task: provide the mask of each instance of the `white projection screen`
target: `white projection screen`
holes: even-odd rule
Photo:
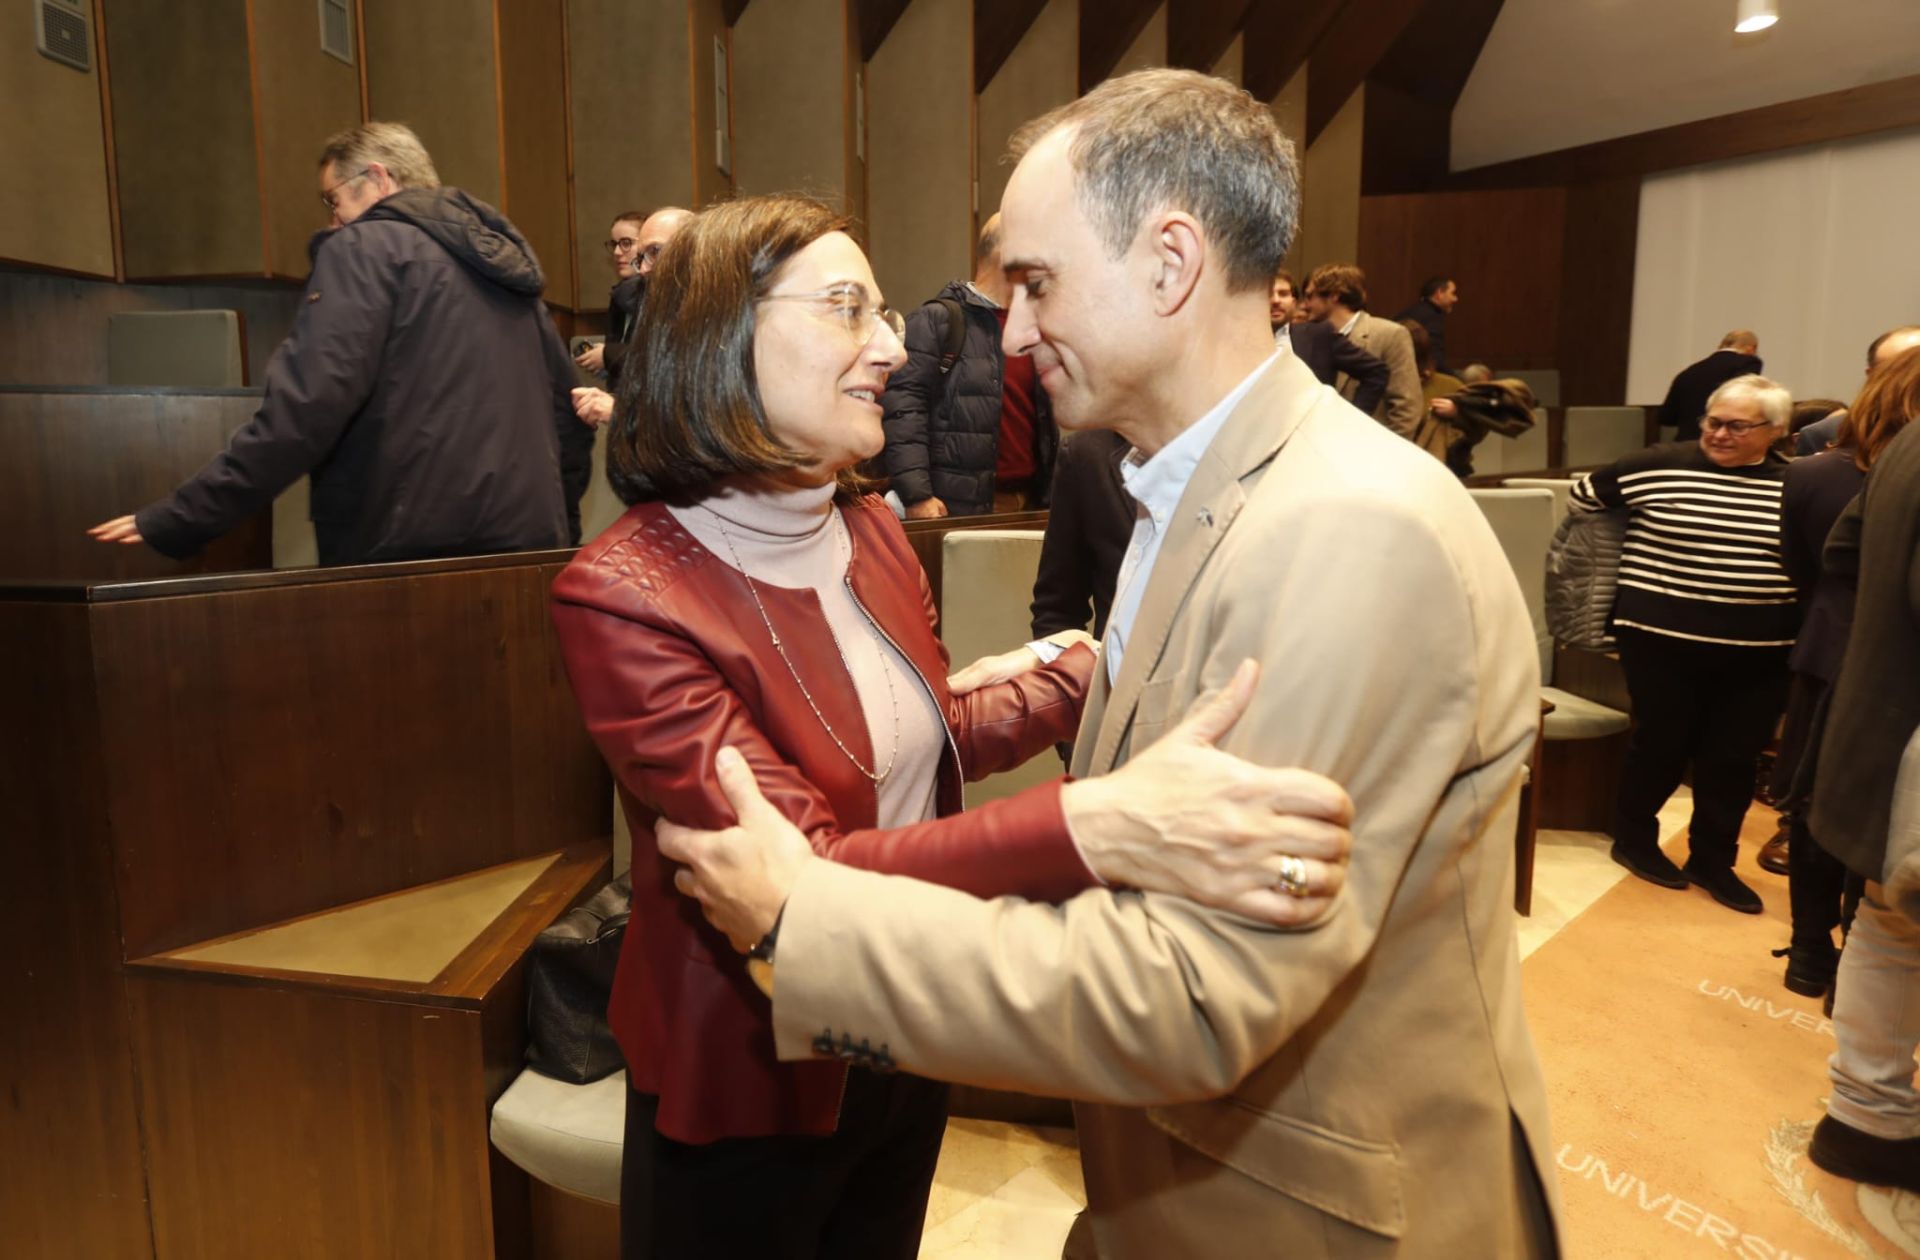
[[[1881,330],[1920,321],[1920,130],[1910,130],[1648,176],[1641,191],[1626,402],[1657,405],[1676,371],[1712,351],[1727,331],[1745,326],[1758,333],[1766,374],[1790,388],[1795,396],[1851,399],[1862,382],[1866,346]]]

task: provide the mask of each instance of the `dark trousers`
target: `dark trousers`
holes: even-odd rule
[[[1622,627],[1616,637],[1632,704],[1634,724],[1615,809],[1612,836],[1625,846],[1649,849],[1658,845],[1657,812],[1692,769],[1694,801],[1689,830],[1689,862],[1697,870],[1730,869],[1736,856],[1739,832],[1754,793],[1757,762],[1785,705],[1788,648],[1730,646],[1698,643]]]
[[[784,1136],[726,1139],[703,1145],[681,1143],[659,1135],[653,1125],[655,1099],[630,1090],[623,1158],[621,1216],[623,1260],[844,1260],[914,1260],[918,1253],[927,1202],[946,1123],[948,1086],[907,1075],[878,1075],[857,1068],[849,1072],[838,1131],[828,1137]]]
[[[1831,946],[1833,930],[1842,924],[1848,872],[1842,863],[1818,845],[1806,824],[1830,698],[1829,683],[1815,675],[1793,672],[1773,789],[1782,809],[1792,811],[1788,823],[1789,887],[1793,946],[1824,954]]]

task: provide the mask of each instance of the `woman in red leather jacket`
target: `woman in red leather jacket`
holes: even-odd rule
[[[866,259],[831,210],[800,198],[749,198],[706,211],[678,233],[656,268],[609,442],[609,480],[631,509],[581,551],[555,583],[553,616],[582,715],[614,772],[633,837],[633,908],[609,1015],[629,1068],[630,1100],[621,1196],[624,1255],[913,1257],[945,1123],[945,1085],[828,1060],[781,1064],[774,1055],[769,1003],[732,947],[673,886],[673,871],[650,841],[658,817],[712,829],[733,821],[711,767],[724,745],[742,752],[765,794],[827,858],[991,895],[1061,900],[1107,876],[1142,884],[1138,870],[1099,870],[1101,849],[1077,845],[1058,782],[961,814],[961,782],[1009,768],[1073,735],[1095,655],[1084,633],[987,660],[974,672],[992,681],[962,695],[950,690],[926,581],[898,522],[850,470],[882,446],[880,394],[904,356],[899,317],[884,306]],[[1203,802],[1221,783],[1181,784]]]

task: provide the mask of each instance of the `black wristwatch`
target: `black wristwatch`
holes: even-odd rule
[[[761,990],[771,998],[773,983],[773,958],[778,935],[784,915],[784,903],[774,923],[768,931],[747,953],[747,969],[750,977]]]

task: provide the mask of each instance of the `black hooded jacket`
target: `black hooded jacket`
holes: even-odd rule
[[[315,235],[307,296],[290,334],[269,363],[263,406],[222,452],[171,495],[136,514],[141,537],[165,555],[186,556],[264,507],[303,474],[311,474],[311,508],[321,564],[333,565],[558,547],[569,541],[559,447],[570,444],[590,459],[593,432],[571,414],[571,362],[541,299],[545,276],[525,239],[498,211],[454,188],[406,189],[380,201],[348,226]]]
[[[892,486],[904,504],[916,504],[931,496],[941,498],[952,515],[984,514],[993,510],[1004,360],[996,308],[962,281],[953,281],[906,320],[907,362],[892,374],[883,398],[885,437],[883,463]],[[1036,381],[1034,435],[1036,472],[1030,495],[1033,507],[1046,507],[1058,437],[1044,391]],[[958,358],[944,377],[938,369],[949,332],[949,314],[941,299],[957,301],[968,323]]]

